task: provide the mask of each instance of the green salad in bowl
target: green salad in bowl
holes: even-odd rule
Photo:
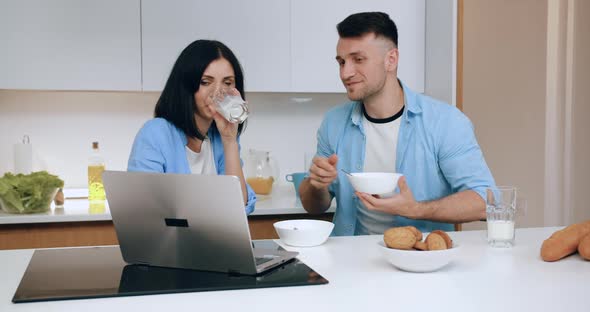
[[[27,175],[7,173],[0,179],[0,203],[1,209],[8,213],[19,213],[17,214],[46,212],[50,209],[50,205],[58,190],[63,187],[64,181],[60,179],[56,176],[52,175],[45,171],[39,171]]]

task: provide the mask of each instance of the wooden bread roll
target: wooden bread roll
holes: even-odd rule
[[[541,249],[541,258],[545,261],[551,262],[556,261],[573,253],[577,250],[578,246],[583,237],[590,233],[590,220],[584,222],[571,225],[554,233],[547,239],[543,243]]]
[[[585,235],[578,245],[578,251],[579,253],[582,257],[583,258],[587,260],[590,260],[590,234]]]

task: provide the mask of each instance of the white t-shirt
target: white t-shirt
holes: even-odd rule
[[[215,175],[217,174],[216,167],[213,155],[212,147],[208,139],[202,141],[200,154],[193,151],[186,145],[186,153],[189,166],[191,170],[191,173],[196,174]]]
[[[368,116],[363,107],[363,129],[365,134],[366,142],[364,165],[364,172],[396,172],[396,157],[398,137],[403,108],[393,116],[382,119],[375,119]],[[381,234],[393,225],[396,216],[380,212],[368,210],[359,199],[358,204],[356,234],[366,235],[373,234]]]

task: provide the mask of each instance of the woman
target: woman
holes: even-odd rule
[[[244,98],[244,86],[242,69],[237,59],[230,49],[220,42],[207,40],[197,40],[183,50],[173,67],[164,89],[155,107],[155,118],[145,123],[136,136],[128,163],[128,171],[137,171],[192,174],[224,174],[237,176],[241,183],[246,212],[251,213],[254,209],[256,197],[250,186],[246,184],[239,156],[239,137],[245,125],[227,122],[212,106],[211,95],[221,88],[230,88]]]

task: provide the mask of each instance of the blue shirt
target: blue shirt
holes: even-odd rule
[[[128,171],[156,172],[167,173],[189,174],[191,173],[186,154],[187,139],[185,133],[163,118],[155,118],[145,123],[136,136],[128,162]],[[223,147],[220,134],[215,127],[210,127],[207,135],[211,143],[218,176],[225,174],[224,155]],[[248,195],[248,202],[245,208],[247,214],[253,213],[255,207],[256,197],[254,192],[248,184],[246,184]]]
[[[414,92],[402,84],[405,100],[405,108],[402,116],[398,137],[395,168],[397,172],[404,174],[416,201],[436,200],[460,191],[472,190],[478,193],[485,201],[485,189],[495,184],[476,139],[471,122],[463,113],[453,106]],[[350,102],[334,108],[327,112],[317,134],[317,156],[328,157],[333,154],[338,154],[338,177],[329,187],[330,194],[336,197],[337,206],[334,218],[335,226],[332,235],[354,235],[357,221],[357,206],[359,200],[345,174],[340,169],[352,172],[362,172],[365,158],[365,136],[362,124],[363,115],[360,102]],[[453,224],[413,219],[397,216],[392,226],[400,226],[413,225],[425,233],[437,229],[453,231]]]

